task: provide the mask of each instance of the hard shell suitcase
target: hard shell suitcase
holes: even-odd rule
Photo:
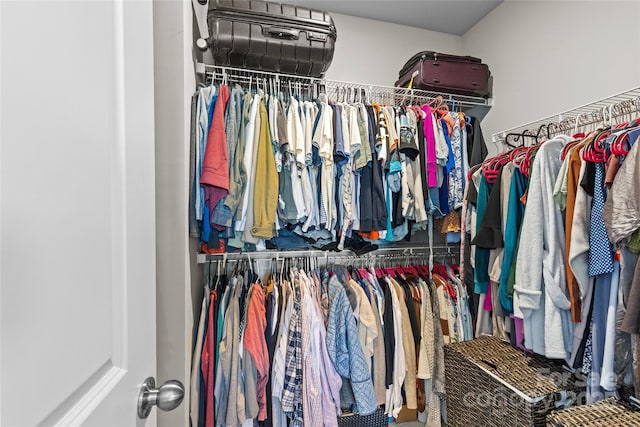
[[[413,56],[403,67],[395,84],[398,87],[408,87],[412,81],[412,88],[424,90],[488,98],[491,97],[492,85],[491,73],[487,65],[482,63],[480,59],[469,56],[458,56],[428,51],[424,51]]]
[[[207,18],[210,36],[209,43],[216,65],[228,66],[316,77],[320,77],[326,72],[333,58],[336,38],[336,28],[329,13],[303,7],[259,0],[210,0]]]

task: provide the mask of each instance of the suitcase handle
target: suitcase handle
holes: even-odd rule
[[[263,34],[268,35],[274,38],[289,40],[298,40],[300,31],[297,30],[278,27],[273,27],[267,26],[263,28]]]
[[[315,41],[326,42],[328,38],[328,35],[323,33],[311,32],[307,31],[307,36],[308,40],[313,41]]]

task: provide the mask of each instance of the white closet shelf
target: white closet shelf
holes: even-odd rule
[[[255,260],[278,260],[290,258],[307,258],[311,257],[320,260],[324,259],[377,260],[424,258],[430,255],[430,248],[427,246],[421,246],[395,245],[393,246],[381,246],[375,250],[359,256],[348,249],[338,252],[315,250],[289,250],[285,251],[271,250],[256,252],[242,252],[211,254],[205,254],[201,253],[197,254],[197,262],[201,264],[213,261],[246,259]],[[433,248],[434,261],[438,261],[438,257],[443,256],[459,256],[460,244],[451,244],[449,245],[434,245]]]
[[[439,97],[454,110],[474,108],[478,107],[488,109],[493,105],[493,99],[420,90],[388,86],[372,85],[364,83],[349,82],[262,71],[211,65],[198,62],[196,66],[196,72],[207,77],[222,80],[226,77],[230,82],[237,81],[245,83],[258,84],[262,87],[268,87],[270,81],[274,81],[279,84],[291,82],[295,90],[295,83],[304,85],[301,89],[305,90],[314,85],[324,86],[327,93],[338,99],[342,97],[349,99],[358,98],[362,93],[372,102],[377,102],[392,105],[398,105],[414,103],[426,103]]]
[[[548,126],[550,131],[551,136],[564,132],[570,132],[577,128],[590,125],[621,116],[634,112],[640,112],[640,86],[635,88],[592,102],[512,128],[493,134],[492,139],[495,143],[502,142],[509,142],[506,137],[510,134],[521,134],[536,135],[539,130],[542,126]],[[542,136],[546,137],[546,131],[544,131]]]

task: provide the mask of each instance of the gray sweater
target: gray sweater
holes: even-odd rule
[[[566,288],[565,253],[565,238],[562,214],[553,199],[553,188],[562,163],[560,154],[569,137],[561,135],[543,144],[539,149],[532,166],[525,214],[521,229],[520,242],[527,242],[527,250],[519,250],[516,267],[516,282],[514,288],[514,314],[524,319],[525,335],[525,346],[546,357],[563,359],[568,357],[571,351],[572,337],[572,327]]]

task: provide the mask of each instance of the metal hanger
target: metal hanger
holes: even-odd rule
[[[507,133],[504,142],[509,146],[513,148],[517,148],[526,145],[525,139],[528,138],[535,139],[533,140],[537,141],[537,135],[534,135],[530,130],[526,129],[521,133]]]

